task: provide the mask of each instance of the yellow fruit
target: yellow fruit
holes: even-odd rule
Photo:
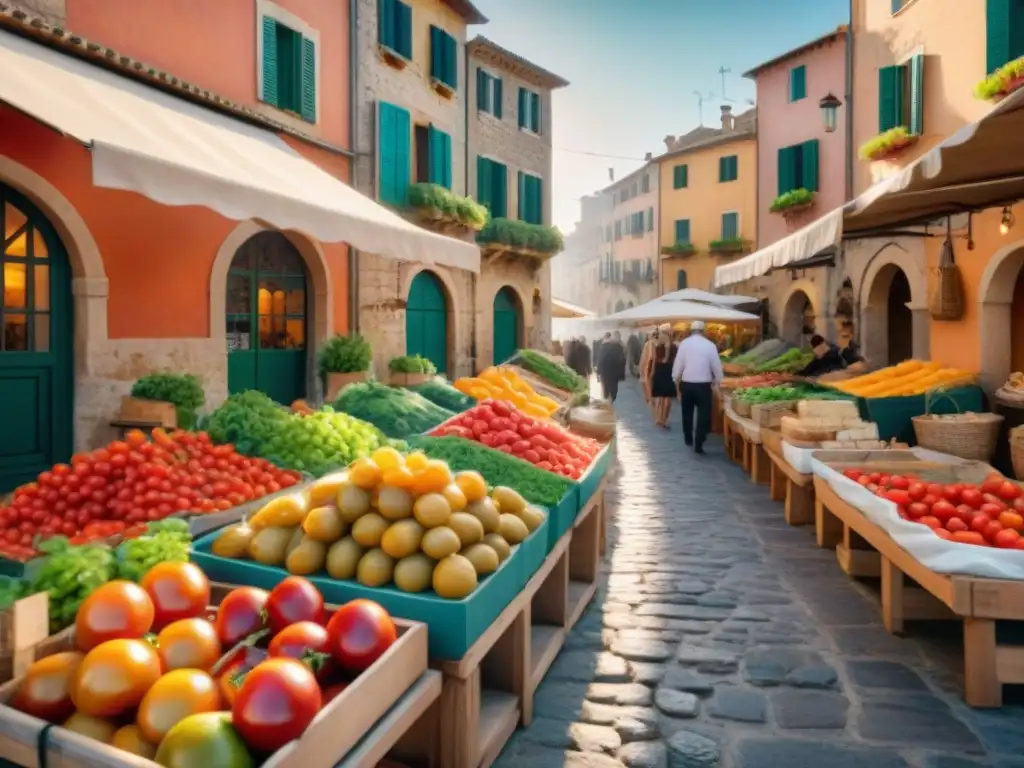
[[[291,529],[291,536],[285,549],[285,558],[287,558],[302,542],[305,536],[301,526],[297,526]]]
[[[500,516],[498,533],[511,545],[515,545],[520,543],[528,537],[529,531],[525,523],[518,517],[511,514],[503,513]]]
[[[349,478],[347,472],[343,471],[326,475],[312,483],[306,491],[310,509],[335,503],[338,493]]]
[[[407,455],[405,462],[407,467],[414,472],[420,471],[425,468],[429,460],[427,456],[422,451],[413,451]]]
[[[499,514],[498,509],[493,500],[489,497],[484,497],[468,505],[465,512],[474,516],[481,522],[485,533],[493,533],[498,531],[499,523]]]
[[[403,488],[385,485],[380,487],[377,502],[377,509],[384,518],[392,521],[407,518],[412,515],[414,499],[410,492]]]
[[[349,536],[342,539],[331,546],[327,553],[326,570],[331,577],[338,580],[355,578],[358,562],[365,553],[365,549]]]
[[[79,712],[75,712],[63,724],[62,728],[105,744],[110,744],[117,731],[117,725],[104,718],[89,715]]]
[[[487,495],[487,485],[482,475],[478,472],[471,470],[457,472],[454,477],[454,482],[462,491],[468,503],[472,503],[481,499]]]
[[[420,546],[423,552],[433,559],[438,560],[456,553],[462,548],[462,544],[456,533],[450,528],[444,526],[428,530],[423,536]]]
[[[293,528],[269,527],[258,532],[251,541],[248,548],[248,554],[253,560],[266,565],[279,565],[283,563],[287,553],[287,549],[293,535]]]
[[[412,487],[415,477],[411,469],[407,466],[401,466],[384,470],[381,482],[382,486],[389,486],[406,489]]]
[[[328,550],[328,545],[322,541],[313,538],[307,535],[302,540],[298,546],[286,556],[285,567],[288,572],[295,575],[306,576],[318,572],[324,568]]]
[[[463,547],[470,546],[482,540],[485,532],[479,519],[468,513],[462,512],[456,512],[451,515],[447,524],[458,536]]]
[[[419,551],[424,532],[423,527],[413,519],[406,519],[393,523],[384,533],[380,545],[384,552],[395,559],[407,558]]]
[[[388,522],[380,515],[376,513],[368,513],[357,520],[353,525],[351,531],[352,538],[360,545],[368,549],[375,548],[379,546],[384,534],[388,527]]]
[[[540,420],[548,420],[549,416],[548,412],[540,406],[532,403],[528,403],[519,408],[524,414]]]
[[[249,521],[249,525],[256,531],[271,527],[293,527],[301,524],[308,510],[308,500],[305,494],[300,492],[278,497],[270,501],[258,510]]]
[[[477,586],[477,573],[472,563],[467,558],[457,554],[453,554],[441,560],[434,569],[432,581],[433,588],[438,596],[449,599],[462,599],[471,593]]]
[[[432,528],[447,524],[451,514],[451,506],[445,497],[439,493],[429,493],[420,497],[416,500],[413,508],[414,516],[419,523],[426,528]]]
[[[332,505],[319,507],[310,510],[302,524],[302,530],[312,539],[330,544],[336,541],[345,535],[345,524],[337,508]]]
[[[407,593],[418,593],[430,588],[434,566],[433,561],[421,552],[402,559],[394,566],[393,579],[397,588]]]
[[[384,471],[404,466],[404,459],[401,453],[394,448],[387,446],[376,449],[371,455],[371,459],[380,469]]]
[[[111,746],[126,752],[151,760],[155,757],[156,747],[143,737],[140,727],[134,724],[130,724],[122,727],[115,732],[110,742]]]
[[[484,400],[489,398],[493,395],[491,389],[481,386],[474,386],[468,391],[469,396],[477,400]]]
[[[211,549],[214,554],[220,557],[235,559],[246,557],[250,544],[257,533],[245,522],[225,527],[214,541]]]
[[[511,548],[506,540],[496,533],[489,533],[484,538],[482,543],[488,546],[495,551],[500,562],[504,562],[511,554]]]
[[[525,524],[528,530],[532,532],[538,528],[543,522],[546,517],[545,511],[541,508],[533,505],[529,505],[520,513],[519,517]]]
[[[395,564],[393,559],[379,549],[371,549],[359,561],[357,568],[357,579],[361,585],[371,587],[380,587],[391,581]]]
[[[468,502],[464,493],[455,482],[451,483],[442,490],[442,494],[448,501],[453,511],[460,511],[466,508]]]
[[[504,486],[499,486],[492,491],[491,496],[501,512],[513,514],[518,516],[526,508],[527,504],[525,500],[519,493],[512,489]]]
[[[461,555],[470,561],[478,575],[485,575],[494,572],[498,567],[500,563],[499,557],[496,551],[491,547],[483,543],[476,543],[462,550]]]
[[[416,495],[431,493],[441,493],[452,481],[452,474],[447,464],[439,460],[428,460],[427,464],[420,470],[414,470],[414,477],[413,490]]]
[[[371,489],[375,487],[381,482],[382,476],[382,469],[373,460],[366,458],[357,459],[349,468],[349,478],[353,484],[365,490]]]
[[[352,523],[360,517],[370,511],[371,505],[371,496],[367,491],[350,483],[345,483],[340,490],[337,497],[337,506],[344,522]]]

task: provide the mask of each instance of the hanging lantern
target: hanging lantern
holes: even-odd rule
[[[827,133],[832,133],[836,130],[838,109],[843,103],[830,92],[827,96],[820,100],[819,105],[821,111],[824,128]]]

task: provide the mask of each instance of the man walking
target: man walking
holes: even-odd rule
[[[695,454],[704,454],[703,445],[711,427],[712,383],[720,383],[724,377],[718,351],[716,345],[704,336],[705,323],[697,319],[690,325],[690,335],[679,345],[673,365],[672,377],[679,387],[682,407],[682,422],[685,445],[694,447]],[[696,410],[696,424],[694,424],[694,410]]]

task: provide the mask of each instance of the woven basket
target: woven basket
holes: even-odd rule
[[[966,460],[989,461],[994,452],[1000,429],[1004,419],[1002,415],[983,413],[961,418],[935,418],[929,415],[913,417],[912,421],[918,445],[925,448],[958,457]]]
[[[947,233],[947,238],[942,247],[934,291],[931,297],[930,308],[931,318],[938,321],[957,321],[963,318],[965,308],[963,280],[958,267],[955,263],[951,239]]]

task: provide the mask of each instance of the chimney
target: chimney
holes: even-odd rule
[[[608,168],[609,180],[613,182],[614,182],[615,178],[615,173],[614,168],[610,167]]]
[[[653,153],[648,151],[645,155],[645,162],[651,162],[653,158]]]
[[[664,138],[664,142],[668,151],[672,151],[676,144],[676,136],[669,135]]]
[[[734,126],[734,119],[732,114],[730,105],[721,105],[721,123],[723,131],[732,131]]]

